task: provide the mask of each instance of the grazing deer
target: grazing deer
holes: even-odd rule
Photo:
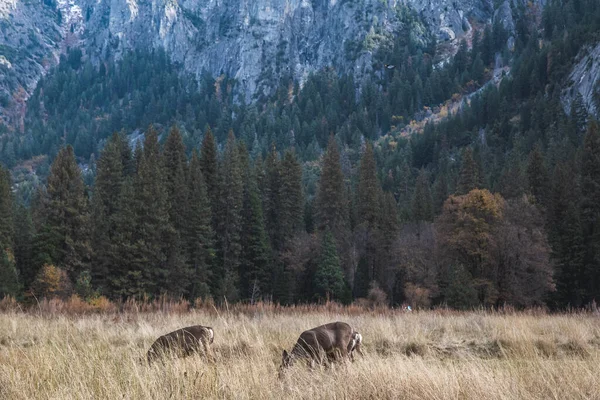
[[[322,364],[326,361],[335,361],[345,358],[354,359],[353,354],[354,350],[361,354],[362,335],[353,330],[351,326],[343,322],[334,322],[311,329],[303,332],[289,354],[285,349],[282,355],[282,363],[280,367],[280,376],[286,368],[292,365],[297,358],[303,358],[307,360],[312,367],[315,363]]]
[[[155,341],[147,352],[147,360],[150,363],[171,351],[176,357],[186,357],[198,351],[202,351],[210,361],[215,361],[211,352],[210,347],[214,339],[214,330],[210,327],[197,325],[180,329],[162,336]]]
[[[352,334],[352,339],[348,347],[348,355],[352,362],[353,360],[354,362],[354,350],[356,350],[361,356],[365,356],[364,355],[361,349],[362,339],[362,335],[355,331]]]

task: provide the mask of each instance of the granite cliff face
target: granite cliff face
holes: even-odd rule
[[[70,46],[79,45],[79,36],[83,30],[81,8],[76,4],[76,0],[47,0],[39,1],[11,0],[1,0],[0,5],[0,120],[18,128],[22,128],[22,122],[25,111],[25,103],[29,95],[35,88],[40,78],[53,66],[59,62],[61,54]]]
[[[392,37],[408,23],[399,15],[406,4],[421,14],[420,18],[410,25],[410,34],[417,40],[424,40],[428,34],[434,34],[443,40],[461,37],[470,29],[468,18],[489,19],[494,11],[490,0],[426,0],[392,1],[371,0],[353,1],[331,0],[279,0],[259,1],[237,0],[206,1],[192,0],[154,0],[147,2],[132,0],[86,0],[82,6],[88,15],[84,40],[92,56],[100,59],[127,49],[141,46],[151,48],[164,47],[173,60],[184,65],[186,70],[199,74],[205,69],[214,76],[224,73],[238,81],[248,101],[252,95],[266,91],[275,78],[288,74],[301,81],[313,70],[330,65],[341,71],[351,70],[359,76],[371,68],[371,54],[380,46],[389,44]]]
[[[372,57],[379,47],[391,45],[395,35],[408,33],[413,41],[424,41],[436,36],[439,42],[456,42],[471,30],[471,22],[486,23],[494,18],[493,0],[169,0],[45,0],[41,1],[5,0],[0,7],[0,116],[17,127],[22,105],[39,80],[50,67],[56,64],[67,47],[81,47],[85,57],[90,57],[96,63],[120,56],[126,50],[136,48],[150,49],[163,47],[172,60],[183,65],[187,71],[198,75],[205,71],[215,76],[225,74],[236,79],[240,93],[249,101],[259,94],[268,93],[281,76],[290,76],[302,82],[310,72],[329,65],[341,72],[353,72],[359,77],[372,69]]]
[[[577,61],[569,75],[568,85],[563,92],[561,98],[565,113],[570,113],[572,105],[577,96],[581,96],[582,103],[588,114],[597,118],[600,116],[600,43],[594,47],[587,47],[583,49],[577,57]]]
[[[4,120],[9,123],[16,124],[25,109],[24,105],[29,93],[34,89],[40,77],[45,73],[47,69],[58,61],[59,48],[63,37],[58,14],[55,9],[38,2],[26,5],[18,0],[2,0],[0,4],[0,121]]]

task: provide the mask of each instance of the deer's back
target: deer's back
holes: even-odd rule
[[[306,350],[310,350],[307,346],[315,350],[321,348],[327,352],[337,349],[341,350],[346,348],[351,339],[352,329],[347,323],[341,322],[334,322],[317,327],[303,332],[300,336],[297,344]]]
[[[198,325],[180,329],[159,337],[152,345],[149,351],[149,357],[151,353],[155,354],[167,350],[172,350],[178,353],[183,353],[179,355],[184,355],[200,348],[202,340],[212,344],[213,338],[212,328]]]

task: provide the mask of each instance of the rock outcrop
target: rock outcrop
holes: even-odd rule
[[[290,76],[302,82],[310,72],[330,65],[341,72],[353,72],[359,77],[372,69],[372,55],[381,46],[388,45],[399,32],[410,35],[411,40],[422,41],[435,36],[441,41],[459,40],[470,30],[472,21],[489,22],[494,14],[493,0],[201,0],[48,0],[29,2],[14,0],[4,0],[0,6],[0,114],[6,119],[13,119],[18,92],[24,100],[45,72],[58,62],[59,56],[69,47],[80,46],[86,56],[97,62],[119,57],[125,50],[164,48],[173,61],[182,64],[187,71],[199,75],[205,70],[214,76],[225,74],[236,79],[242,95],[249,101],[257,95],[268,93],[281,77]]]
[[[577,62],[569,75],[567,85],[562,94],[561,98],[564,110],[567,114],[571,112],[571,107],[577,96],[581,95],[582,102],[588,114],[596,117],[600,117],[600,43],[594,47],[587,47],[582,50],[577,58]]]

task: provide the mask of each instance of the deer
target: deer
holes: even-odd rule
[[[205,354],[209,361],[214,362],[214,358],[211,351],[210,346],[214,340],[214,333],[213,328],[199,325],[195,325],[177,330],[159,337],[152,345],[147,353],[147,360],[149,364],[170,352],[177,357],[186,357],[196,352],[201,351]]]
[[[327,362],[337,361],[347,359],[354,362],[354,350],[363,356],[361,348],[362,340],[362,335],[354,330],[349,324],[342,322],[335,322],[313,328],[302,332],[299,338],[289,354],[285,349],[282,354],[282,363],[279,370],[279,376],[282,377],[284,371],[294,363],[296,359],[306,359],[310,367],[314,367],[315,363],[322,365]]]

